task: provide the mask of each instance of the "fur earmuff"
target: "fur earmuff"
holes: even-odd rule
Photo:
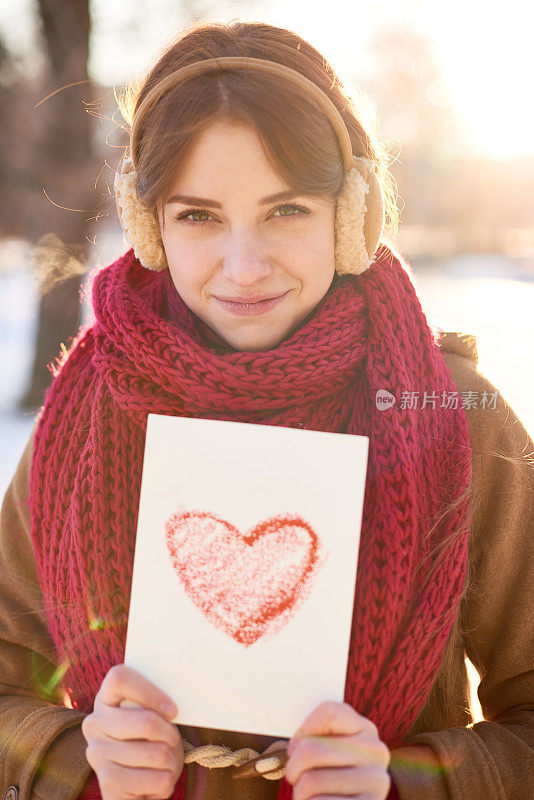
[[[160,271],[168,267],[166,256],[159,227],[150,209],[140,201],[136,188],[136,181],[137,175],[132,161],[130,156],[123,161],[122,169],[116,173],[114,185],[118,215],[127,241],[133,247],[135,255],[143,266],[152,270]]]

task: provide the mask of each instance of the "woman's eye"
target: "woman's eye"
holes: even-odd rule
[[[285,216],[293,217],[298,216],[301,214],[308,214],[310,213],[308,209],[292,204],[285,204],[287,205],[280,206],[275,210],[278,211],[281,209],[296,209],[298,213],[294,214],[283,214],[280,216],[287,217]]]
[[[174,218],[178,221],[183,221],[190,224],[197,225],[208,224],[211,220],[207,219],[188,219],[188,217],[211,216],[207,210],[203,209],[189,209]],[[275,216],[276,212],[287,209],[296,209],[296,213],[286,214],[284,213],[277,217],[296,217],[302,214],[310,214],[309,210],[303,207],[292,204],[286,204],[276,208],[273,216]]]
[[[183,220],[197,225],[205,223],[210,220],[187,220],[186,218],[190,216],[199,215],[208,215],[209,217],[209,213],[205,210],[194,209],[190,209],[177,216],[176,218],[178,221]]]

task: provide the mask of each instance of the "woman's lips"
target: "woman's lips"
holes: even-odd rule
[[[242,316],[250,316],[263,313],[271,309],[280,303],[289,292],[290,290],[277,297],[252,303],[242,303],[223,300],[214,296],[213,297],[220,306],[232,314]]]

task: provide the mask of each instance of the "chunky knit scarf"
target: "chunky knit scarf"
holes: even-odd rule
[[[32,534],[47,620],[64,673],[63,685],[73,707],[90,714],[97,691],[111,666],[124,661],[125,645],[147,414],[181,415],[367,435],[370,443],[354,609],[344,699],[360,713],[372,719],[389,748],[400,745],[417,716],[434,681],[466,579],[469,494],[455,503],[470,483],[470,450],[465,413],[411,281],[409,264],[383,244],[373,265],[361,276],[341,275],[307,319],[276,348],[263,352],[218,351],[208,343],[197,318],[178,296],[169,274],[144,270],[131,250],[92,276],[93,321],[81,330],[57,367],[43,406],[36,435],[31,475]],[[186,765],[175,788],[174,800],[185,797]],[[375,401],[380,390],[391,393],[396,401],[385,408]],[[278,794],[280,800],[292,797],[291,785],[283,777]]]

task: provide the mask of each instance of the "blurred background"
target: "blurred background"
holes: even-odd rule
[[[431,0],[375,0],[371,3],[338,2],[326,14],[324,4],[310,4],[307,0],[238,2],[149,0],[0,0],[0,368],[0,499],[12,477],[59,356],[89,314],[84,292],[86,274],[97,264],[108,264],[130,247],[122,237],[113,196],[114,171],[128,138],[114,96],[125,82],[144,73],[183,26],[195,20],[258,20],[292,29],[317,47],[333,65],[352,97],[365,106],[394,155],[390,169],[397,183],[400,226],[393,243],[413,266],[416,284],[428,317],[445,329],[473,333],[477,338],[480,370],[493,382],[534,436],[534,110],[530,95],[534,63],[531,35],[534,12],[521,0],[508,0],[506,12],[477,0],[436,3]],[[56,246],[57,262],[44,281],[36,268],[33,253]],[[475,691],[479,676],[469,663],[475,718],[482,718]]]

